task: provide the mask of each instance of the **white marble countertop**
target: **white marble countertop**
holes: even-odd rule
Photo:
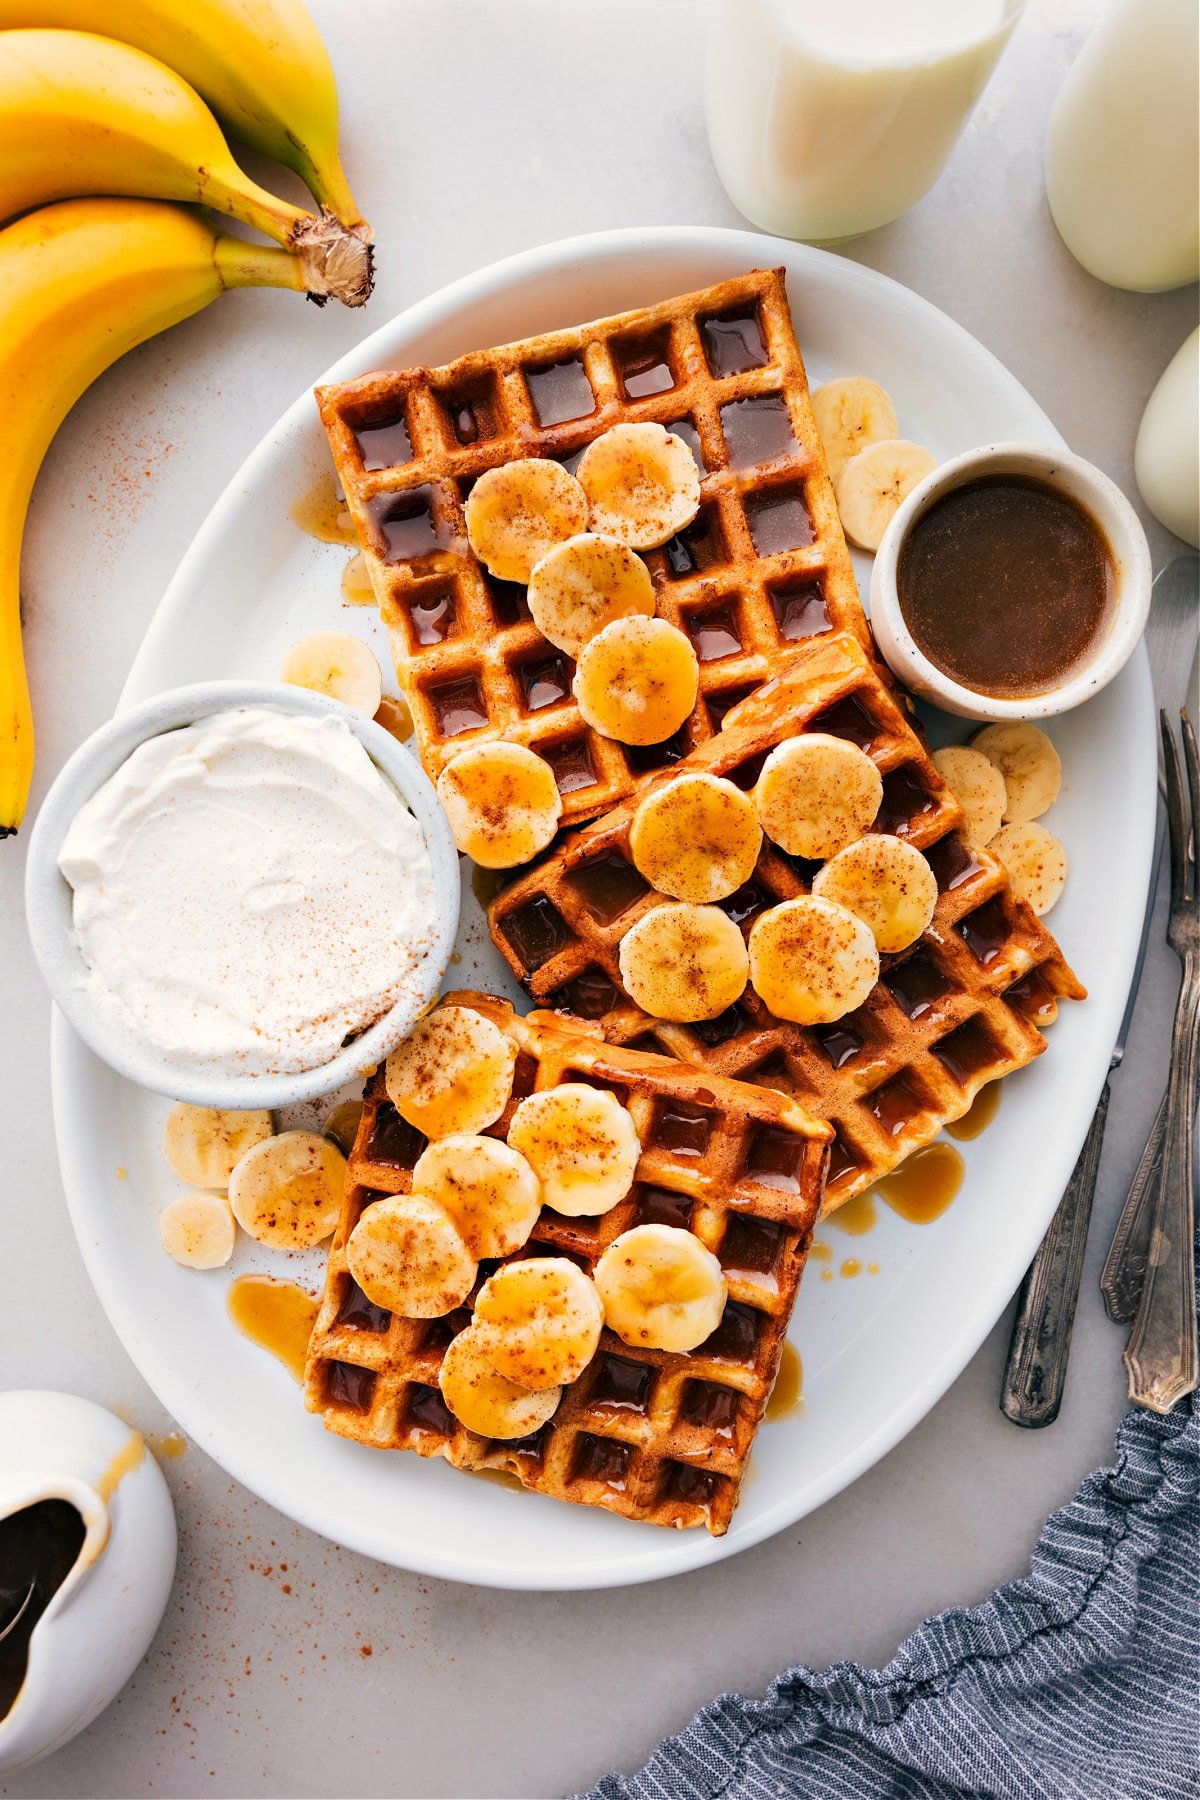
[[[439,1583],[377,1566],[298,1529],[234,1483],[195,1446],[166,1466],[182,1533],[175,1594],[151,1652],[123,1694],[86,1734],[43,1764],[0,1783],[1,1795],[552,1795],[587,1785],[611,1767],[631,1769],[718,1690],[759,1691],[782,1666],[853,1658],[881,1665],[920,1618],[1023,1572],[1043,1520],[1108,1453],[1123,1401],[1120,1332],[1106,1321],[1095,1282],[1102,1254],[1162,1084],[1175,965],[1155,941],[1130,1057],[1117,1082],[1063,1415],[1044,1433],[1015,1430],[996,1408],[1010,1318],[1004,1318],[944,1400],[884,1462],[813,1517],[737,1558],[666,1584],[594,1594],[510,1594]],[[343,92],[345,159],[381,247],[379,284],[368,315],[305,308],[282,296],[239,293],[128,357],[95,385],[59,434],[36,493],[25,548],[24,599],[39,738],[34,804],[68,753],[108,715],[167,578],[223,485],[288,402],[368,329],[449,279],[512,251],[572,233],[645,222],[740,224],[707,159],[700,97],[705,0],[309,0],[334,57]],[[905,220],[847,246],[845,253],[902,281],[958,319],[1016,373],[1074,446],[1132,491],[1132,438],[1151,385],[1195,321],[1195,290],[1145,297],[1104,289],[1069,260],[1046,215],[1040,161],[1048,106],[1100,0],[1032,0],[1011,47],[941,182]],[[48,1072],[48,1004],[24,942],[20,839],[0,849],[4,941],[5,1245],[0,1387],[61,1386],[115,1408],[151,1435],[171,1423],[127,1360],[88,1285],[67,1222],[53,1143]],[[1156,567],[1182,547],[1152,525]]]

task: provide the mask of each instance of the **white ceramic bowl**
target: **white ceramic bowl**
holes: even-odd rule
[[[888,526],[875,557],[870,584],[871,622],[881,653],[897,677],[917,695],[944,710],[972,720],[1030,719],[1064,713],[1094,696],[1120,672],[1142,637],[1149,612],[1152,574],[1149,547],[1134,509],[1114,482],[1094,466],[1065,449],[1022,443],[1004,443],[972,449],[938,466],[905,499]],[[1040,481],[1070,497],[1094,518],[1108,541],[1116,573],[1117,592],[1110,625],[1082,669],[1041,694],[1008,699],[979,693],[955,681],[923,654],[911,636],[900,609],[896,574],[902,549],[913,526],[942,494],[989,475],[1019,475]]]
[[[140,1086],[193,1104],[234,1109],[280,1108],[327,1094],[382,1060],[407,1033],[438,992],[456,936],[459,906],[458,856],[445,813],[420,765],[390,733],[351,709],[308,690],[283,684],[231,680],[173,689],[122,712],[87,740],[66,763],[44,800],[31,835],[26,876],[26,914],[34,954],[56,1004],[89,1047],[121,1075]],[[436,907],[432,944],[416,989],[326,1064],[295,1074],[253,1076],[177,1068],[123,1032],[93,1004],[82,981],[86,966],[72,938],[72,891],[56,864],[69,825],[82,806],[143,741],[226,709],[263,706],[305,715],[335,714],[344,720],[416,818],[431,856]]]

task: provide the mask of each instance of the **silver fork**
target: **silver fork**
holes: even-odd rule
[[[1183,974],[1174,1021],[1161,1172],[1144,1282],[1137,1314],[1124,1354],[1129,1398],[1136,1404],[1164,1415],[1198,1384],[1197,1326],[1194,1257],[1194,1122],[1197,1074],[1200,1063],[1200,920],[1197,916],[1196,870],[1200,839],[1200,758],[1191,722],[1185,709],[1180,715],[1184,755],[1183,764],[1166,711],[1160,713],[1166,785],[1171,877],[1171,894],[1167,940],[1182,962]]]

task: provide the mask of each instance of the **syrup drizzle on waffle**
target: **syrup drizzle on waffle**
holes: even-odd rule
[[[432,779],[465,744],[498,734],[530,746],[550,762],[562,793],[564,826],[600,814],[628,794],[646,772],[669,765],[715,733],[729,708],[780,667],[783,657],[816,634],[848,629],[870,643],[814,420],[781,273],[762,270],[643,310],[466,356],[444,368],[377,373],[318,391],[318,402],[415,725],[418,750]],[[649,420],[661,423],[687,441],[701,470],[701,507],[695,520],[662,548],[647,552],[660,615],[689,634],[700,662],[700,694],[694,714],[666,743],[640,749],[625,748],[586,727],[570,694],[574,664],[541,636],[529,617],[524,588],[490,578],[467,544],[462,502],[481,472],[519,457],[550,456],[572,470],[587,444],[616,423]]]
[[[612,1048],[596,1033],[537,1012],[521,1019],[506,1002],[470,992],[446,996],[448,1003],[475,1007],[512,1036],[519,1050],[513,1100],[491,1134],[503,1137],[516,1102],[530,1091],[578,1079],[613,1092],[634,1118],[643,1149],[630,1195],[602,1218],[566,1218],[545,1210],[520,1258],[542,1254],[568,1256],[590,1274],[607,1244],[634,1224],[663,1223],[692,1230],[723,1264],[729,1295],[720,1326],[708,1341],[687,1354],[630,1347],[608,1330],[581,1381],[565,1389],[555,1417],[530,1438],[510,1443],[478,1437],[456,1421],[442,1401],[437,1375],[448,1343],[470,1320],[469,1304],[443,1319],[405,1320],[371,1304],[345,1266],[345,1244],[364,1208],[385,1193],[406,1192],[425,1140],[402,1120],[386,1097],[382,1071],[370,1083],[347,1178],[342,1214],[330,1251],[324,1294],[307,1356],[306,1403],[334,1431],[370,1446],[439,1455],[465,1470],[505,1470],[536,1491],[659,1524],[726,1531],[753,1440],[776,1378],[790,1316],[818,1213],[830,1131],[784,1096],[720,1078],[699,1080],[677,1062]]]

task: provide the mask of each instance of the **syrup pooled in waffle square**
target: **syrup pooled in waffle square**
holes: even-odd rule
[[[469,992],[445,997],[484,1014],[510,1036],[518,1049],[513,1098],[491,1134],[504,1138],[515,1104],[527,1093],[578,1080],[612,1092],[632,1115],[642,1149],[629,1196],[600,1218],[566,1218],[543,1208],[529,1243],[510,1260],[548,1254],[568,1257],[589,1274],[612,1239],[633,1226],[654,1223],[690,1229],[721,1262],[729,1291],[721,1321],[712,1337],[688,1354],[632,1347],[605,1328],[593,1360],[540,1431],[516,1441],[488,1440],[461,1426],[444,1403],[437,1379],[446,1347],[471,1320],[470,1302],[447,1317],[416,1321],[373,1306],[350,1275],[344,1247],[363,1210],[383,1195],[407,1192],[425,1139],[402,1119],[387,1097],[382,1069],[370,1082],[347,1176],[342,1214],[331,1245],[323,1299],[308,1351],[305,1400],[331,1430],[370,1446],[441,1456],[462,1469],[508,1471],[530,1489],[661,1525],[727,1530],[755,1433],[771,1393],[820,1202],[830,1132],[788,1097],[739,1082],[699,1077],[676,1061],[609,1046],[595,1029],[537,1013],[521,1019],[507,1002]]]
[[[714,734],[728,708],[774,671],[781,655],[816,633],[849,629],[870,642],[812,411],[804,366],[793,331],[782,270],[752,273],[646,309],[465,356],[444,368],[375,373],[317,392],[319,408],[389,636],[423,764],[432,780],[467,743],[501,735],[532,748],[550,763],[563,798],[563,825],[595,816],[628,794],[645,771],[666,766]],[[657,613],[689,635],[700,664],[699,698],[691,716],[674,736],[659,745],[630,749],[586,727],[572,698],[573,663],[532,624],[523,586],[493,580],[468,545],[463,506],[472,484],[485,471],[525,456],[554,458],[573,472],[585,446],[617,423],[645,421],[662,424],[688,442],[701,472],[701,506],[693,522],[661,548],[643,553],[656,589]]]
[[[871,756],[883,776],[883,801],[873,829],[903,837],[925,855],[937,879],[938,897],[931,925],[908,952],[882,959],[882,975],[864,1004],[832,1024],[801,1026],[774,1017],[749,985],[736,1003],[715,1019],[690,1026],[652,1019],[634,1005],[622,987],[617,950],[627,929],[665,896],[652,890],[630,861],[629,835],[636,799],[561,841],[551,854],[503,889],[488,910],[493,939],[536,1002],[597,1022],[610,1041],[675,1055],[711,1076],[733,1076],[790,1093],[835,1129],[825,1200],[827,1212],[865,1189],[966,1111],[981,1086],[1028,1063],[1046,1047],[1041,1030],[1055,1019],[1058,999],[1085,996],[1051,935],[1013,890],[999,861],[964,836],[964,817],[898,702],[854,638],[823,638],[729,716],[724,729],[668,775],[647,779],[637,797],[682,771],[706,770],[749,791],[772,747],[810,730],[847,739]],[[767,907],[808,892],[818,865],[787,856],[766,838],[751,881],[718,905],[745,931]]]

